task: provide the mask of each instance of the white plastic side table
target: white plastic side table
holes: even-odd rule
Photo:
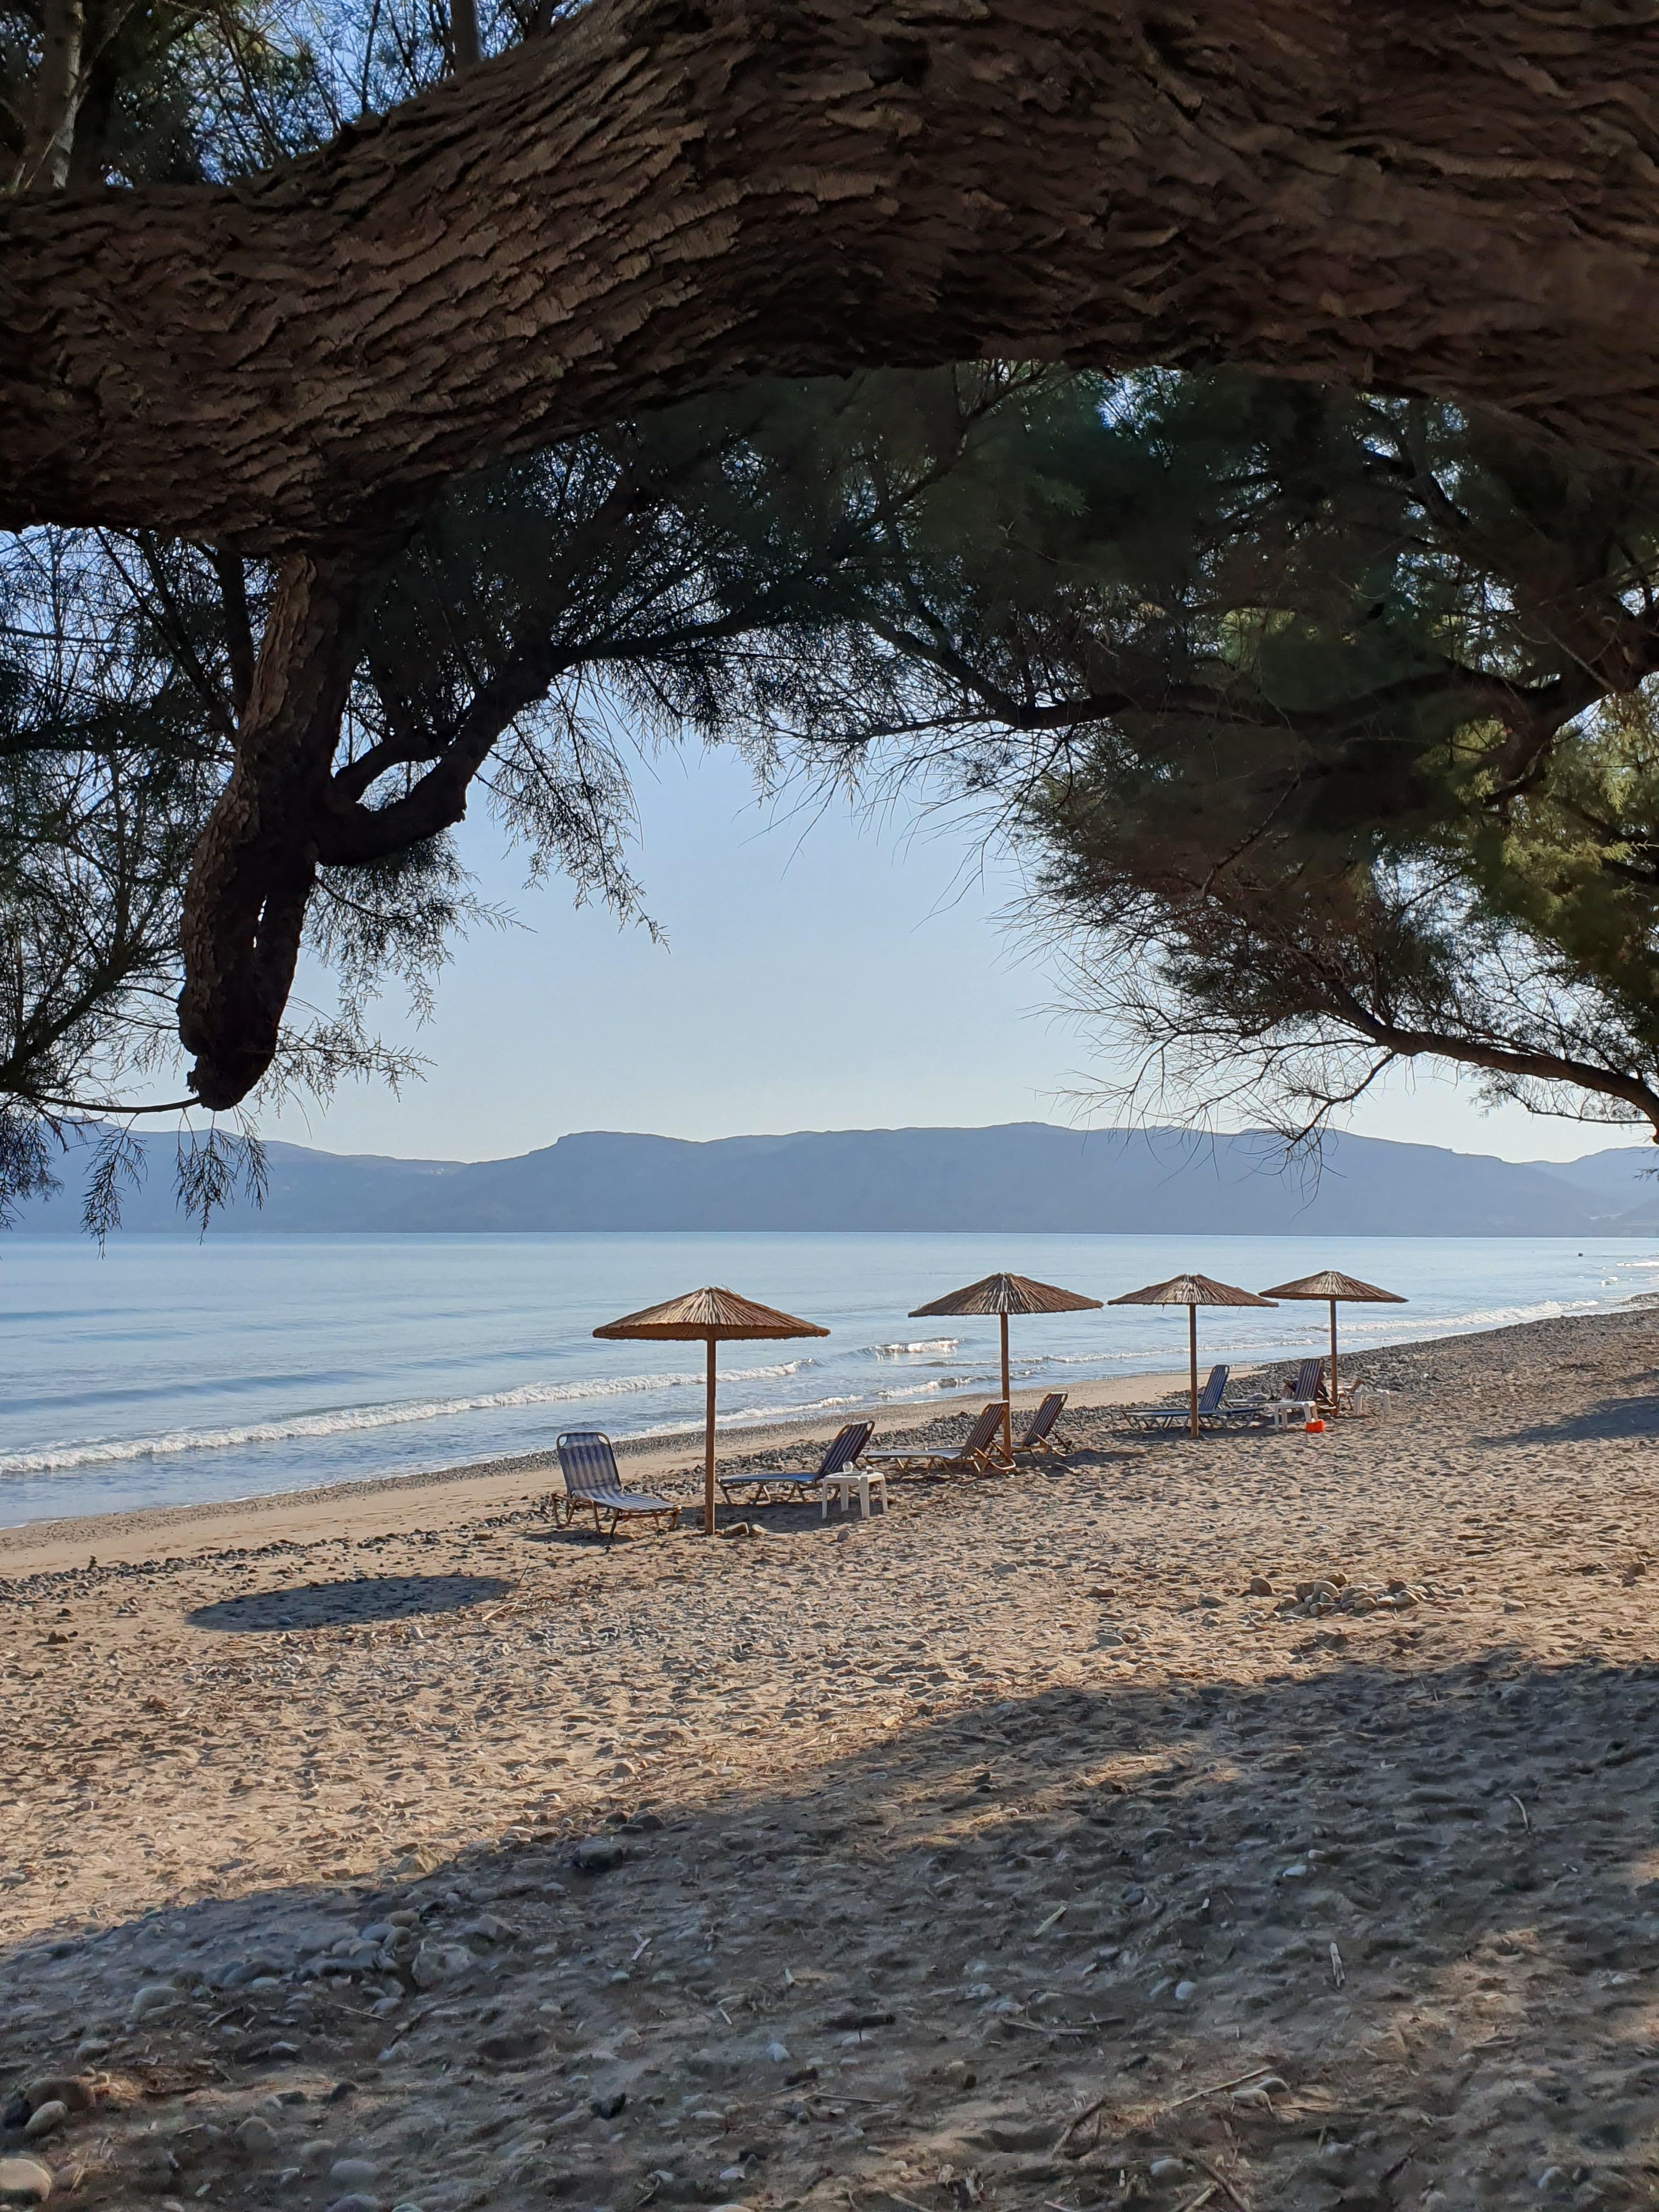
[[[1294,1421],[1295,1425],[1303,1426],[1316,1410],[1318,1401],[1287,1400],[1270,1401],[1268,1409],[1273,1415],[1276,1427],[1283,1431]]]
[[[836,1493],[839,1510],[847,1510],[854,1496],[857,1495],[861,1518],[870,1517],[872,1493],[878,1497],[884,1514],[888,1505],[885,1474],[879,1472],[870,1473],[849,1469],[824,1477],[820,1519],[826,1519],[830,1494]]]

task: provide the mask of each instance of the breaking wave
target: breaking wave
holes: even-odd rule
[[[564,1384],[531,1384],[489,1394],[334,1409],[283,1419],[198,1431],[176,1431],[153,1437],[67,1443],[0,1458],[0,1477],[38,1476],[193,1452],[331,1437],[428,1421],[493,1409],[558,1405],[674,1389],[702,1388],[702,1376],[696,1374],[655,1374],[607,1377]],[[817,1364],[808,1358],[789,1362],[721,1372],[723,1383],[783,1378]]]
[[[1430,1339],[1471,1330],[1495,1328],[1599,1310],[1608,1303],[1597,1298],[1543,1300],[1530,1304],[1476,1309],[1444,1314],[1426,1322],[1419,1316],[1413,1324],[1410,1316],[1390,1314],[1384,1319],[1364,1306],[1344,1309],[1349,1328],[1371,1340],[1388,1337]]]

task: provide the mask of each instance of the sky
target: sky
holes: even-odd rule
[[[758,809],[748,772],[730,755],[668,755],[638,777],[641,837],[635,866],[663,941],[596,907],[576,909],[560,880],[526,890],[523,856],[507,853],[499,828],[480,810],[462,828],[460,847],[484,902],[512,909],[510,927],[480,929],[461,944],[439,983],[431,1019],[417,1025],[399,992],[380,1001],[375,1027],[427,1058],[426,1076],[395,1097],[380,1085],[348,1085],[327,1106],[260,1116],[264,1134],[332,1151],[467,1159],[514,1156],[580,1129],[634,1130],[696,1139],[800,1130],[1089,1119],[1090,1044],[1055,1009],[1059,984],[1006,921],[1018,881],[1008,866],[983,868],[966,832],[903,817],[859,821],[842,807],[811,817]],[[1568,1158],[1632,1140],[1625,1133],[1538,1118],[1513,1108],[1483,1113],[1470,1090],[1422,1075],[1395,1078],[1346,1125],[1361,1133],[1525,1159]],[[326,984],[302,971],[300,994],[326,1003]]]

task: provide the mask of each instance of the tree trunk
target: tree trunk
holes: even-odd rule
[[[197,1060],[190,1081],[204,1105],[218,1111],[237,1103],[264,1075],[274,1054],[297,958],[307,901],[318,868],[316,836],[356,658],[358,618],[369,564],[357,556],[294,556],[282,568],[238,738],[234,766],[198,843],[184,900],[181,932],[186,979],[179,1000],[179,1036]]]
[[[1659,302],[1659,37],[1653,0],[1536,0],[1526,9],[1456,0],[594,0],[556,34],[483,64],[283,172],[234,185],[19,197],[0,209],[0,421],[7,426],[0,525],[106,522],[281,550],[398,514],[434,479],[757,371],[796,375],[997,356],[1113,366],[1231,362],[1351,385],[1462,395],[1610,453],[1659,458],[1659,391],[1650,358]]]
[[[69,179],[79,106],[83,88],[82,57],[85,27],[84,0],[47,0],[43,25],[42,58],[35,81],[33,110],[14,182],[17,190],[61,189]]]
[[[450,0],[449,23],[450,67],[453,71],[469,68],[480,59],[481,49],[476,0]]]

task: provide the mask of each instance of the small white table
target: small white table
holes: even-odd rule
[[[1304,1425],[1317,1411],[1319,1401],[1289,1399],[1269,1401],[1267,1409],[1272,1415],[1276,1427],[1283,1431],[1294,1419],[1297,1425]]]
[[[883,1473],[847,1469],[823,1478],[823,1495],[821,1500],[821,1519],[826,1519],[830,1494],[836,1493],[839,1510],[847,1510],[854,1494],[858,1498],[861,1518],[869,1518],[872,1492],[879,1498],[884,1515],[888,1508],[886,1478]]]

